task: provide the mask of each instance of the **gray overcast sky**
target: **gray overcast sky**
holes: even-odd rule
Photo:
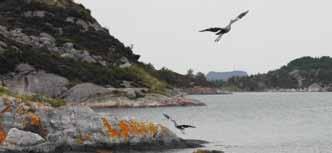
[[[159,68],[164,66],[181,73],[185,73],[190,67],[196,71],[201,71],[205,73],[212,70],[217,71],[244,70],[252,74],[266,72],[286,64],[292,59],[303,56],[332,56],[332,0],[327,0],[75,0],[89,8],[101,24],[109,29],[111,34],[127,45],[134,44],[134,52],[142,55],[141,61],[150,62]],[[236,23],[230,33],[224,36],[221,44],[214,43],[215,36],[210,33],[198,33],[199,30],[213,26],[225,26],[229,20],[248,8],[251,12],[244,19]]]

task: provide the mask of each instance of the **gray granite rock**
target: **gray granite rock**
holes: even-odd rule
[[[90,83],[82,83],[84,84],[79,84],[73,87],[68,91],[65,94],[65,100],[69,102],[85,102],[93,99],[96,97],[101,96],[107,94],[112,94],[112,91],[106,88]]]
[[[46,16],[47,12],[42,10],[39,10],[35,11],[28,11],[23,13],[23,16],[28,17],[37,17],[42,18]]]
[[[45,142],[45,139],[40,136],[40,135],[30,132],[19,130],[15,128],[11,128],[13,129],[10,129],[5,140],[4,144],[19,146],[32,146],[40,144]]]
[[[26,74],[31,72],[36,71],[36,69],[30,65],[28,64],[20,64],[16,67],[15,71],[19,73],[23,73]]]
[[[34,71],[34,68],[29,65],[25,64],[21,64],[15,69],[19,72],[13,76],[15,77],[3,81],[4,85],[10,89],[12,91],[17,93],[30,95],[33,94],[37,94],[44,95],[50,97],[58,97],[62,95],[67,89],[66,87],[69,83],[69,81],[65,78],[54,74],[48,73],[41,71]]]
[[[37,48],[46,48],[50,51],[59,55],[62,57],[67,58],[71,58],[75,60],[80,61],[91,63],[98,63],[104,66],[107,66],[107,62],[100,56],[96,56],[89,54],[91,53],[87,50],[82,50],[76,49],[73,43],[72,42],[68,42],[61,45],[57,45],[56,43],[56,39],[51,34],[43,32],[38,35],[29,35],[23,32],[23,30],[18,28],[10,30],[7,27],[0,25],[0,34],[7,38],[12,40],[18,43],[31,46]],[[92,26],[88,23],[83,20],[78,20],[74,23],[81,25],[85,30],[88,30],[91,26],[92,28],[99,27],[95,24]],[[39,11],[35,12],[26,12],[25,14],[29,16],[34,14],[37,15],[43,15],[42,11]],[[7,48],[7,44],[3,43],[1,43],[2,41],[1,40],[0,45],[1,50],[3,50]],[[72,20],[76,20],[69,17],[67,19],[69,23]]]

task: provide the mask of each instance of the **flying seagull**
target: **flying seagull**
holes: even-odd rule
[[[216,33],[217,36],[218,34],[217,40],[216,38],[215,42],[219,42],[224,34],[225,34],[231,31],[231,26],[236,22],[241,19],[249,13],[249,10],[248,10],[244,12],[239,15],[234,19],[231,20],[229,24],[225,27],[224,28],[216,27],[205,29],[198,32],[212,32]]]
[[[173,122],[175,127],[180,130],[183,134],[185,134],[184,131],[185,129],[190,128],[197,128],[195,126],[187,125],[178,125],[177,122],[168,115],[164,113],[163,112],[164,117],[169,120]]]

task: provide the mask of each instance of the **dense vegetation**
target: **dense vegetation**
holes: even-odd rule
[[[271,71],[265,74],[259,74],[246,77],[236,77],[232,78],[224,84],[224,87],[241,90],[248,91],[260,91],[268,89],[281,89],[302,88],[306,88],[314,83],[318,83],[322,86],[330,86],[332,83],[332,58],[325,56],[317,58],[311,57],[304,57],[296,59],[292,61],[286,65],[277,70]]]
[[[195,75],[193,74],[189,74],[183,75],[175,72],[165,67],[159,70],[156,70],[152,64],[146,64],[140,63],[141,68],[142,67],[148,72],[152,75],[159,79],[168,84],[168,87],[187,88],[190,88],[196,86],[214,87],[214,84],[208,81],[207,80],[204,74],[199,72]]]
[[[84,82],[92,82],[101,85],[110,85],[116,87],[121,87],[122,80],[130,81],[134,82],[136,86],[143,86],[148,87],[154,90],[162,90],[161,83],[155,78],[150,75],[141,68],[137,66],[133,66],[128,68],[110,67],[105,67],[98,64],[87,63],[73,60],[74,59],[60,57],[51,53],[46,50],[27,48],[23,52],[16,50],[8,50],[0,54],[0,74],[5,74],[14,71],[16,66],[21,63],[27,63],[33,66],[38,69],[44,70],[50,73],[58,74],[67,78],[73,82],[77,83]]]

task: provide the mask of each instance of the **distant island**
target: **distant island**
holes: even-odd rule
[[[332,58],[328,56],[324,56],[322,57],[302,57],[294,60],[290,62],[286,65],[276,70],[270,71],[264,74],[259,74],[243,77],[235,77],[231,78],[222,85],[222,88],[235,91],[281,91],[290,92],[294,91],[301,92],[315,92],[332,91]]]
[[[243,71],[238,71],[222,72],[216,72],[212,71],[208,73],[206,77],[208,79],[206,80],[213,81],[221,80],[224,81],[229,81],[227,80],[233,77],[239,77],[248,76],[247,72]]]

